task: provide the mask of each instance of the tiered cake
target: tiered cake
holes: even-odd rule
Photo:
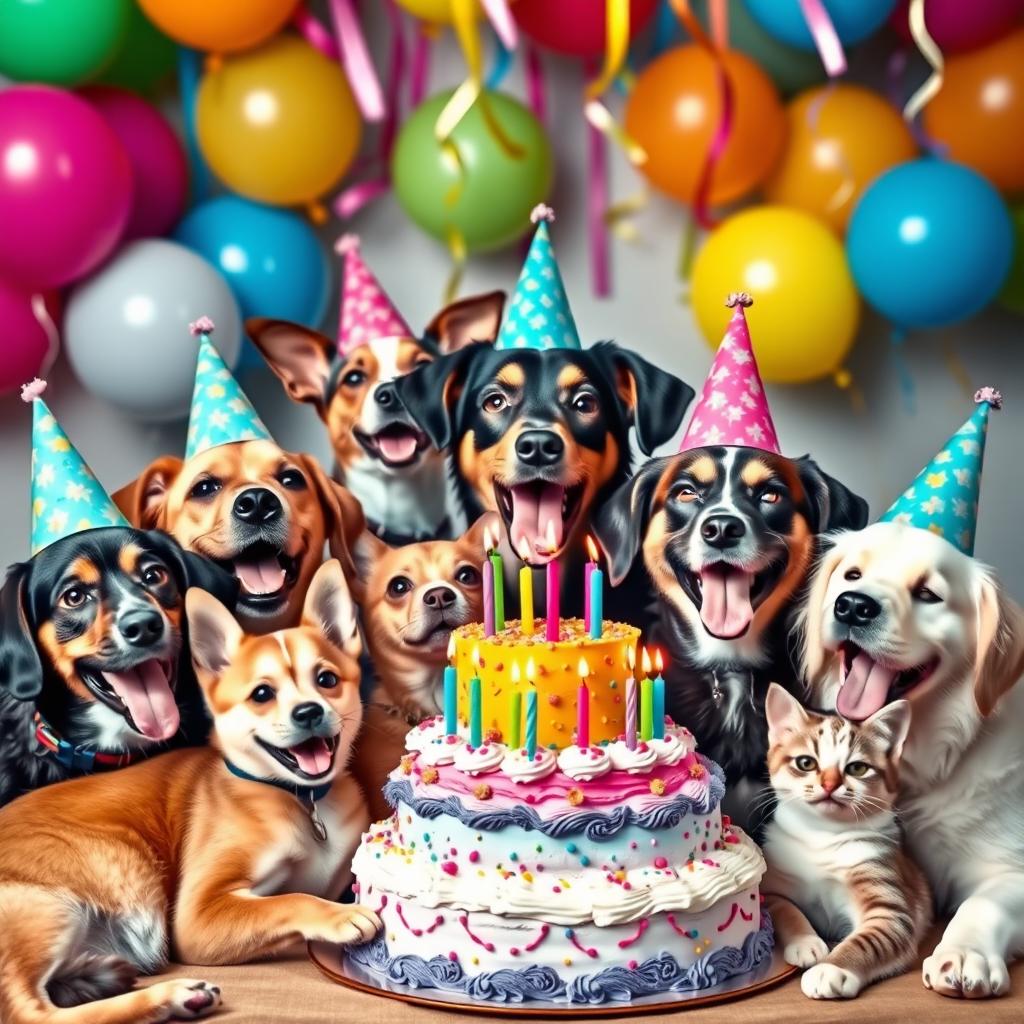
[[[577,618],[561,621],[558,641],[546,641],[543,627],[526,637],[515,621],[488,638],[478,623],[456,630],[452,685],[457,686],[459,717],[429,719],[409,732],[408,751],[384,788],[396,813],[367,832],[353,862],[360,900],[380,914],[385,928],[372,943],[350,950],[354,960],[392,982],[466,993],[474,998],[498,1001],[547,1000],[593,1003],[708,987],[752,969],[771,953],[771,925],[761,911],[758,887],[765,865],[757,846],[719,811],[725,783],[719,767],[696,752],[691,732],[665,718],[651,720],[651,682],[632,680],[638,630],[608,622],[594,639]],[[637,726],[637,692],[644,706]]]

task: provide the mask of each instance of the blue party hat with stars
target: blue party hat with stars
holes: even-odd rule
[[[33,556],[49,545],[72,534],[95,528],[130,525],[97,480],[81,455],[73,445],[41,397],[46,387],[46,381],[36,379],[22,387],[21,398],[33,407],[31,479],[31,552]]]
[[[881,517],[881,521],[901,522],[934,532],[943,537],[968,556],[973,556],[976,529],[979,492],[990,409],[1001,409],[1002,395],[990,386],[976,391],[974,398],[977,406],[970,417],[957,432],[952,435],[938,454],[917,476],[911,485]]]
[[[581,349],[580,340],[550,239],[548,224],[555,219],[550,207],[540,203],[531,213],[531,219],[537,226],[504,322],[494,347],[501,350],[518,349]]]
[[[190,332],[199,338],[199,347],[194,388],[190,413],[185,457],[186,461],[194,456],[219,445],[250,440],[272,440],[271,434],[210,340],[215,324],[207,317],[202,317],[190,325]]]

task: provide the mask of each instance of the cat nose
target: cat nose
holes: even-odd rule
[[[865,594],[854,591],[842,592],[836,599],[834,606],[834,617],[840,622],[850,626],[865,625],[878,617],[882,610],[881,605],[876,600]]]

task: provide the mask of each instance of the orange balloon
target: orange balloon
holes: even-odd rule
[[[218,53],[233,52],[250,48],[271,37],[287,22],[297,5],[297,0],[139,0],[139,4],[152,22],[175,41],[200,50]]]
[[[645,68],[637,78],[626,106],[625,129],[646,151],[648,160],[639,168],[657,188],[686,203],[693,202],[710,145],[721,120],[722,105],[713,58],[697,44],[670,49]],[[786,131],[784,110],[775,86],[753,61],[736,51],[725,52],[724,65],[732,86],[733,104],[731,128],[726,146],[713,171],[709,198],[712,203],[727,203],[748,194],[766,178],[782,152]]]
[[[839,84],[807,90],[796,97],[787,105],[788,141],[783,156],[764,184],[764,195],[769,202],[802,209],[818,216],[841,235],[844,231],[855,204],[866,187],[882,172],[915,156],[917,150],[911,132],[900,114],[878,94],[860,86]]]
[[[966,164],[982,174],[1003,191],[1014,192],[1024,189],[1024,27],[988,46],[949,58],[941,90],[923,110],[924,127],[929,137],[949,148],[946,155],[952,160]]]

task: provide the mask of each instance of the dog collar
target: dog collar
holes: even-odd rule
[[[270,778],[255,776],[241,769],[224,758],[224,763],[231,774],[246,781],[255,782],[270,785],[291,793],[301,800],[313,803],[317,802],[325,797],[332,787],[332,782],[314,786],[304,786]]]
[[[139,752],[128,751],[121,753],[113,753],[87,749],[82,745],[75,745],[59,737],[50,724],[44,720],[40,713],[36,712],[34,719],[36,740],[42,750],[54,756],[58,763],[71,770],[83,772],[91,772],[101,768],[118,768],[128,766],[143,757]]]

